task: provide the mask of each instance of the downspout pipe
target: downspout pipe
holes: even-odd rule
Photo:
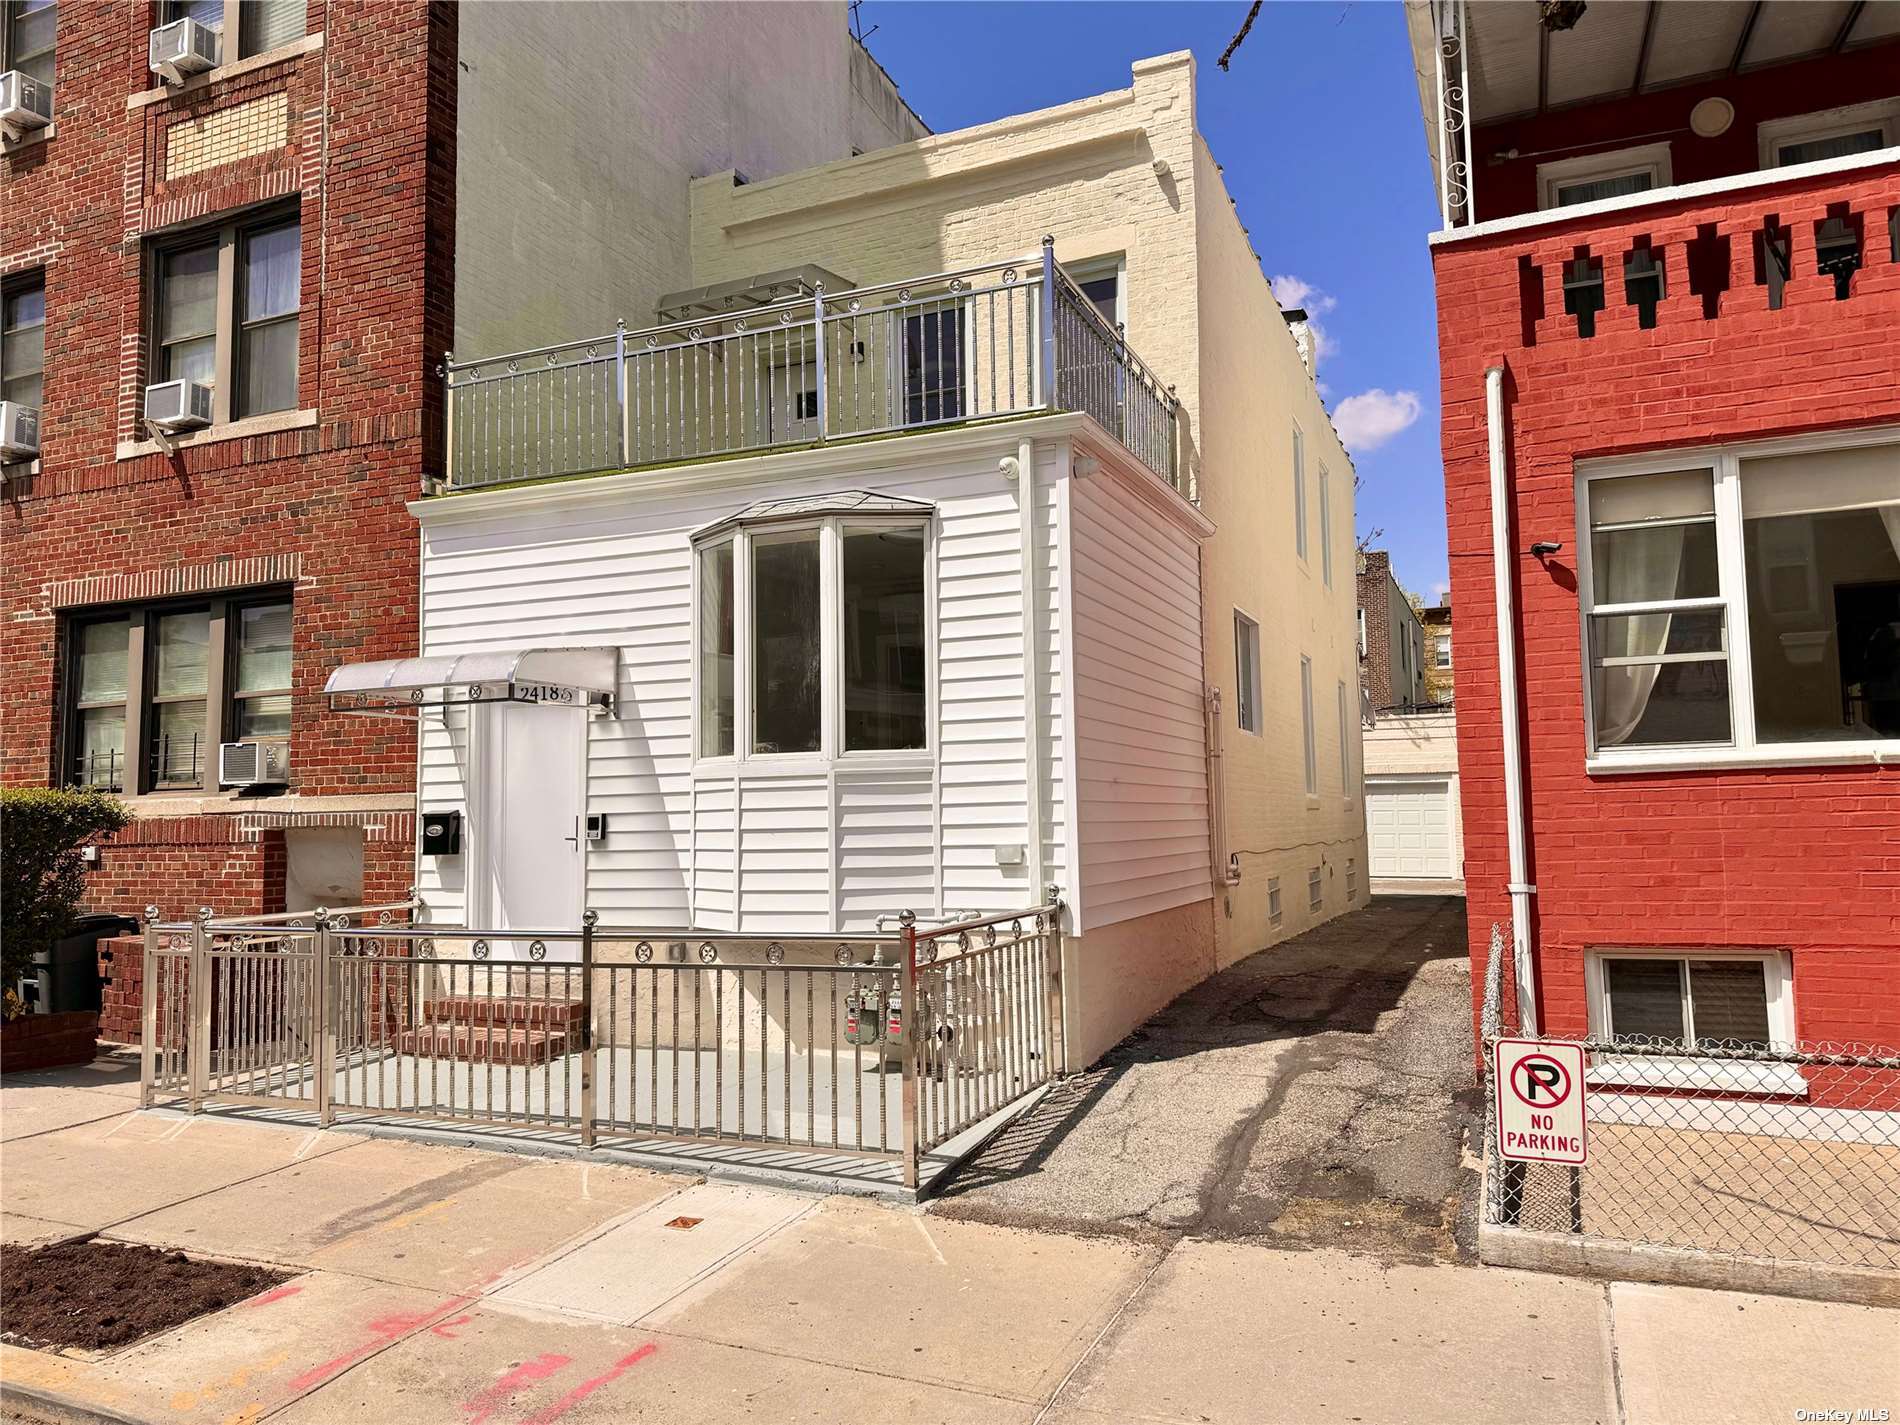
[[[1520,1030],[1527,1035],[1537,1033],[1536,984],[1530,939],[1531,898],[1537,892],[1528,875],[1519,667],[1517,657],[1514,580],[1515,560],[1511,539],[1511,491],[1505,451],[1503,366],[1494,364],[1485,370],[1485,388],[1504,784],[1513,957]]]

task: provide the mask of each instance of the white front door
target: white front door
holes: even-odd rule
[[[1451,796],[1448,780],[1439,778],[1397,782],[1367,782],[1366,811],[1371,876],[1383,879],[1447,879],[1455,877]]]
[[[520,703],[489,703],[475,710],[480,725],[478,854],[482,860],[478,909],[487,925],[497,929],[579,930],[582,907],[586,714],[574,708]],[[549,946],[548,959],[574,958],[575,946]],[[525,943],[504,957],[498,945],[496,958],[527,958]]]

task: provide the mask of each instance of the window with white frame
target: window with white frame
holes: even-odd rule
[[[1435,667],[1442,669],[1452,668],[1451,636],[1448,632],[1434,635],[1434,659]]]
[[[1234,616],[1236,668],[1236,707],[1238,727],[1253,734],[1261,731],[1260,629],[1257,622],[1236,609]]]
[[[1595,1038],[1651,1046],[1734,1045],[1753,1049],[1794,1039],[1786,955],[1782,952],[1670,951],[1602,949],[1589,956],[1591,1031]]]
[[[1847,157],[1900,144],[1900,100],[1889,99],[1764,122],[1757,127],[1761,167],[1770,168]]]
[[[1358,657],[1363,661],[1367,656],[1366,612],[1363,606],[1356,609],[1357,619],[1357,631]]]
[[[701,759],[920,751],[928,746],[927,526],[922,518],[869,519],[842,516],[740,526],[701,541],[697,549],[697,747]]]
[[[1349,801],[1353,793],[1352,762],[1349,730],[1349,707],[1346,684],[1340,680],[1336,686],[1337,717],[1339,744],[1339,762],[1342,796]]]
[[[1322,547],[1322,566],[1324,585],[1330,589],[1333,581],[1332,530],[1330,495],[1330,474],[1325,464],[1321,463],[1318,474],[1320,515],[1320,535]]]
[[[1672,183],[1670,146],[1666,142],[1538,164],[1539,206],[1545,210],[1625,196],[1668,186]]]
[[[1300,676],[1303,726],[1304,778],[1305,793],[1310,797],[1317,796],[1317,765],[1312,668],[1311,659],[1303,655],[1300,660]]]
[[[1582,580],[1592,749],[1604,762],[1653,760],[1666,749],[1705,749],[1713,762],[1732,755],[1770,761],[1821,747],[1889,750],[1900,741],[1900,443],[1895,432],[1858,434],[1804,449],[1786,444],[1724,449],[1656,461],[1637,471],[1586,472],[1580,483],[1580,521],[1589,529]]]
[[[1293,430],[1292,451],[1292,476],[1294,503],[1295,541],[1296,553],[1301,560],[1308,558],[1307,503],[1303,447],[1303,434],[1297,427]]]

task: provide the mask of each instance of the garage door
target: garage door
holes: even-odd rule
[[[1365,790],[1371,876],[1384,879],[1449,879],[1459,874],[1454,863],[1452,806],[1448,781],[1442,779],[1369,784]]]

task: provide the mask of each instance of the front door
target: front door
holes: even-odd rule
[[[522,703],[489,703],[475,710],[481,726],[478,793],[482,896],[474,906],[495,929],[579,930],[582,907],[584,807],[583,791],[586,714],[573,708]],[[549,945],[547,959],[576,958],[576,947]],[[525,942],[504,955],[497,945],[496,958],[528,958]]]

